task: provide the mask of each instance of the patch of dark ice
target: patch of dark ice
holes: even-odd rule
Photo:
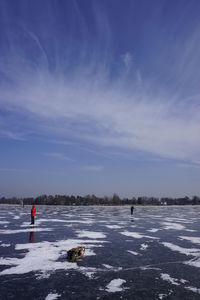
[[[12,229],[0,230],[0,233],[3,234],[13,234],[27,232],[31,232],[29,231],[34,232],[48,231],[52,231],[54,229],[50,228],[39,228],[29,227],[31,228],[23,229],[18,229],[16,230]]]

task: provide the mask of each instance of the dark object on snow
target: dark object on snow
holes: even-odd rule
[[[131,206],[131,215],[133,215],[134,206]]]
[[[78,247],[70,249],[67,253],[67,258],[71,261],[75,261],[83,257],[83,256],[85,252],[85,247],[79,246]]]

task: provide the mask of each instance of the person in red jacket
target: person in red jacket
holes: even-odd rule
[[[34,221],[36,214],[36,208],[35,203],[34,203],[31,209],[31,225],[34,225]]]

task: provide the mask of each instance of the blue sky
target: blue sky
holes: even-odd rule
[[[111,195],[115,192],[124,197],[145,195],[150,196],[170,196],[199,195],[200,167],[200,22],[200,1],[191,1],[134,0],[71,1],[19,1],[0,0],[0,196],[36,196],[42,194],[95,194],[99,196]]]

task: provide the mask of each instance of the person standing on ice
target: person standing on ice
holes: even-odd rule
[[[134,206],[131,206],[131,215],[133,215]]]
[[[35,225],[34,224],[36,213],[36,209],[35,202],[32,206],[31,211],[31,225]]]

